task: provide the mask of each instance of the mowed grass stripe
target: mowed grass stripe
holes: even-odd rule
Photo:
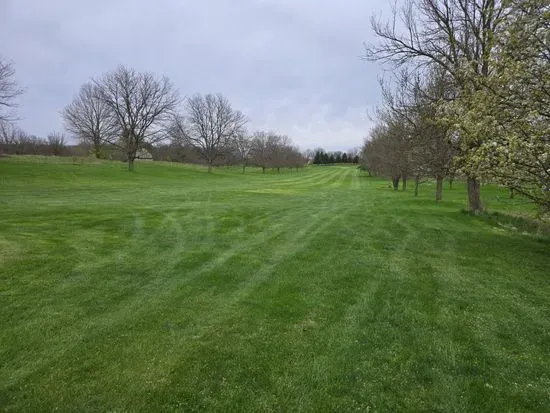
[[[85,324],[79,331],[72,347],[67,347],[67,343],[62,343],[65,347],[65,352],[55,351],[56,358],[46,364],[53,364],[56,360],[70,358],[76,345],[84,346],[85,352],[76,352],[79,360],[86,362],[86,354],[97,355],[92,349],[86,348],[86,344],[99,336],[112,336],[119,339],[117,331],[132,318],[146,319],[152,315],[154,319],[153,325],[159,325],[160,320],[156,316],[167,311],[171,312],[172,305],[176,306],[189,293],[208,301],[209,305],[206,309],[201,302],[193,301],[193,307],[200,308],[203,312],[195,315],[194,322],[209,325],[208,320],[202,320],[206,316],[213,320],[223,317],[231,311],[237,297],[242,297],[250,294],[255,285],[265,281],[273,272],[280,260],[300,249],[292,243],[298,241],[298,245],[307,246],[307,241],[303,240],[304,237],[311,238],[330,223],[330,219],[320,226],[316,228],[319,221],[329,217],[333,219],[338,216],[336,208],[327,208],[323,214],[313,220],[307,220],[305,214],[309,214],[306,210],[303,215],[291,215],[293,219],[283,231],[272,231],[268,228],[266,232],[259,235],[272,232],[272,236],[262,242],[256,237],[247,245],[240,247],[241,250],[264,249],[263,243],[277,237],[277,245],[284,246],[279,253],[277,247],[267,246],[271,252],[270,263],[262,265],[256,273],[238,286],[238,290],[231,293],[232,301],[227,303],[227,295],[217,295],[221,301],[215,302],[206,289],[206,297],[200,296],[205,293],[192,287],[183,290],[185,294],[180,295],[182,287],[196,277],[205,276],[223,263],[234,251],[222,260],[218,258],[214,262],[210,261],[193,274],[170,284],[163,283],[159,291],[159,285],[150,285],[142,286],[139,294],[115,304],[118,311],[109,311],[96,317],[88,317]],[[310,222],[296,233],[290,230],[306,220]],[[136,344],[142,351],[147,345],[141,337]],[[136,220],[136,231],[141,231],[140,220]],[[102,353],[106,353],[106,349],[102,349]],[[116,350],[117,357],[121,354]],[[280,236],[287,233],[287,237]],[[128,342],[125,346],[132,345]],[[35,366],[40,369],[45,367]],[[154,345],[153,350],[158,349]],[[19,377],[20,380],[27,377]]]
[[[298,176],[290,178],[282,179],[279,181],[274,182],[275,185],[292,186],[299,188],[306,189],[310,187],[313,184],[317,185],[322,177],[330,176],[335,172],[329,167],[320,167],[315,169],[309,168],[302,176]]]
[[[214,270],[235,254],[260,248],[271,239],[276,239],[290,229],[285,225],[285,220],[290,220],[292,229],[307,217],[288,214],[283,218],[277,218],[269,227],[264,227],[264,231],[257,233],[246,242],[241,242],[213,259],[202,263],[197,270],[182,274],[178,277],[162,277],[170,274],[181,259],[178,255],[185,255],[183,250],[170,251],[170,257],[161,256],[158,260],[169,266],[162,268],[162,273],[158,274],[149,281],[142,285],[130,296],[122,297],[111,303],[106,313],[100,312],[95,316],[90,316],[81,320],[75,320],[75,323],[83,325],[74,333],[77,338],[74,344],[77,345],[85,332],[99,328],[114,328],[119,324],[124,322],[129,318],[137,316],[143,311],[150,311],[146,305],[154,305],[154,302],[162,302],[183,284],[188,283],[194,278]],[[119,263],[132,259],[131,254],[138,252],[155,243],[153,238],[143,241],[142,219],[135,217],[130,244],[123,250],[119,250],[112,261]],[[59,302],[60,292],[65,292],[61,297],[66,297],[73,294],[67,287],[66,279],[58,289],[53,285],[54,293],[51,297],[51,302]],[[113,263],[108,261],[94,270],[100,272]],[[94,289],[94,284],[101,281],[100,279],[90,280],[89,288]],[[65,357],[62,351],[53,351],[56,358]],[[77,284],[82,278],[77,278],[73,283],[77,289],[81,287]],[[68,330],[75,330],[75,324],[68,326]],[[45,357],[38,355],[38,359],[46,361]],[[16,365],[19,360],[11,359]],[[51,348],[43,349],[51,353]],[[57,335],[51,338],[56,342]],[[28,342],[22,336],[21,341]],[[46,337],[39,337],[40,342]],[[66,347],[67,342],[60,345]],[[71,347],[65,350],[70,351]]]
[[[419,197],[389,189],[386,181],[368,177],[353,167],[311,167],[299,172],[246,172],[222,168],[209,175],[202,168],[139,163],[135,174],[129,174],[117,163],[82,165],[50,160],[40,163],[17,158],[0,160],[3,231],[1,235],[0,270],[3,306],[0,339],[0,404],[7,411],[320,411],[549,411],[550,366],[549,267],[548,241],[459,213],[466,195],[462,184],[444,193],[444,203],[434,203],[432,186],[423,186]],[[508,210],[521,206],[496,187],[482,188],[494,208]]]

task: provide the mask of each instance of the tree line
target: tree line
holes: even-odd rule
[[[318,165],[343,164],[359,164],[359,157],[358,150],[354,149],[348,152],[344,152],[338,151],[328,152],[323,149],[316,149],[314,152],[312,163]]]
[[[127,161],[129,170],[133,170],[136,159],[144,158],[200,162],[206,164],[209,172],[217,165],[241,165],[244,173],[248,165],[260,166],[264,172],[268,169],[295,168],[303,167],[309,160],[292,142],[289,137],[270,131],[247,132],[246,126],[248,119],[242,112],[233,108],[229,100],[221,94],[197,94],[181,99],[173,83],[166,77],[121,66],[114,70],[83,84],[75,98],[61,112],[67,132],[81,143],[83,147],[89,147],[95,157],[99,158],[115,154]],[[0,148],[9,153],[21,153],[61,155],[76,151],[74,147],[68,148],[63,134],[52,133],[45,140],[28,135],[13,123],[14,118],[0,118]],[[14,70],[10,62],[0,59],[0,96],[0,106],[15,107],[14,100],[22,92],[13,80]],[[2,67],[6,71],[2,79]]]
[[[401,179],[405,187],[408,179],[414,179],[417,185],[424,177],[436,178],[436,199],[442,199],[442,182],[445,177],[463,176],[467,180],[469,211],[476,213],[482,211],[481,181],[496,182],[536,203],[544,213],[550,211],[550,70],[550,5],[547,0],[404,0],[394,9],[392,19],[385,22],[373,17],[371,26],[380,41],[366,46],[365,59],[392,65],[394,69],[392,77],[381,80],[384,102],[377,110],[377,121],[362,149],[362,163],[369,172],[390,176],[396,189]]]
[[[4,122],[0,121],[0,153],[20,155],[21,154],[40,155],[67,156],[77,152],[67,146],[65,136],[61,133],[53,132],[48,134],[46,138],[41,138],[27,133],[11,122]]]

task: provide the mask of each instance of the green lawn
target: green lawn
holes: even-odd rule
[[[310,167],[301,172],[267,173],[220,169],[209,175],[200,167],[140,162],[132,174],[121,163],[75,163],[71,160],[24,158],[0,158],[0,408],[5,411],[67,412],[256,411],[346,411],[537,412],[550,411],[550,240],[492,220],[460,213],[466,199],[463,184],[445,192],[442,204],[432,200],[434,185],[424,185],[417,199],[411,192],[393,192],[383,180],[365,177],[354,167]],[[520,199],[509,200],[505,191],[483,186],[483,196],[491,211],[532,213],[532,208]]]

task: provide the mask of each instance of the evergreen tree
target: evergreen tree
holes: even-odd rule
[[[316,151],[313,160],[313,164],[314,164],[318,165],[322,163],[322,153],[320,151]]]

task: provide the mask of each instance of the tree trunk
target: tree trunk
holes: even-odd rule
[[[101,155],[101,147],[98,145],[97,144],[94,148],[94,152],[96,159],[100,159]]]
[[[443,182],[444,179],[443,176],[438,175],[437,177],[436,175],[436,201],[440,201],[442,200]]]
[[[449,180],[449,189],[452,190],[453,188],[453,183],[454,179],[451,177]]]
[[[407,190],[407,178],[405,177],[403,177],[402,182],[402,190],[405,191]]]
[[[280,171],[280,167],[277,167],[277,172],[279,175]]]
[[[262,166],[262,173],[265,174],[266,168],[265,166]]]
[[[480,196],[480,184],[479,180],[475,177],[468,177],[467,183],[468,189],[469,212],[476,214],[482,212],[482,206]]]
[[[210,160],[208,160],[208,173],[211,173],[212,171],[212,161]]]
[[[244,174],[245,173],[246,163],[243,163],[242,166],[242,173]]]
[[[514,199],[515,197],[515,192],[514,188],[510,188],[510,199]]]
[[[418,175],[416,175],[415,178],[414,196],[416,197],[418,196],[420,180],[420,176]]]
[[[123,131],[123,140],[127,143],[125,148],[127,152],[128,170],[132,172],[134,169],[134,162],[136,158],[138,146],[134,139],[134,137],[130,135],[128,131]]]
[[[397,176],[393,176],[392,181],[394,190],[398,190],[399,189],[399,185],[400,177],[398,174]]]

